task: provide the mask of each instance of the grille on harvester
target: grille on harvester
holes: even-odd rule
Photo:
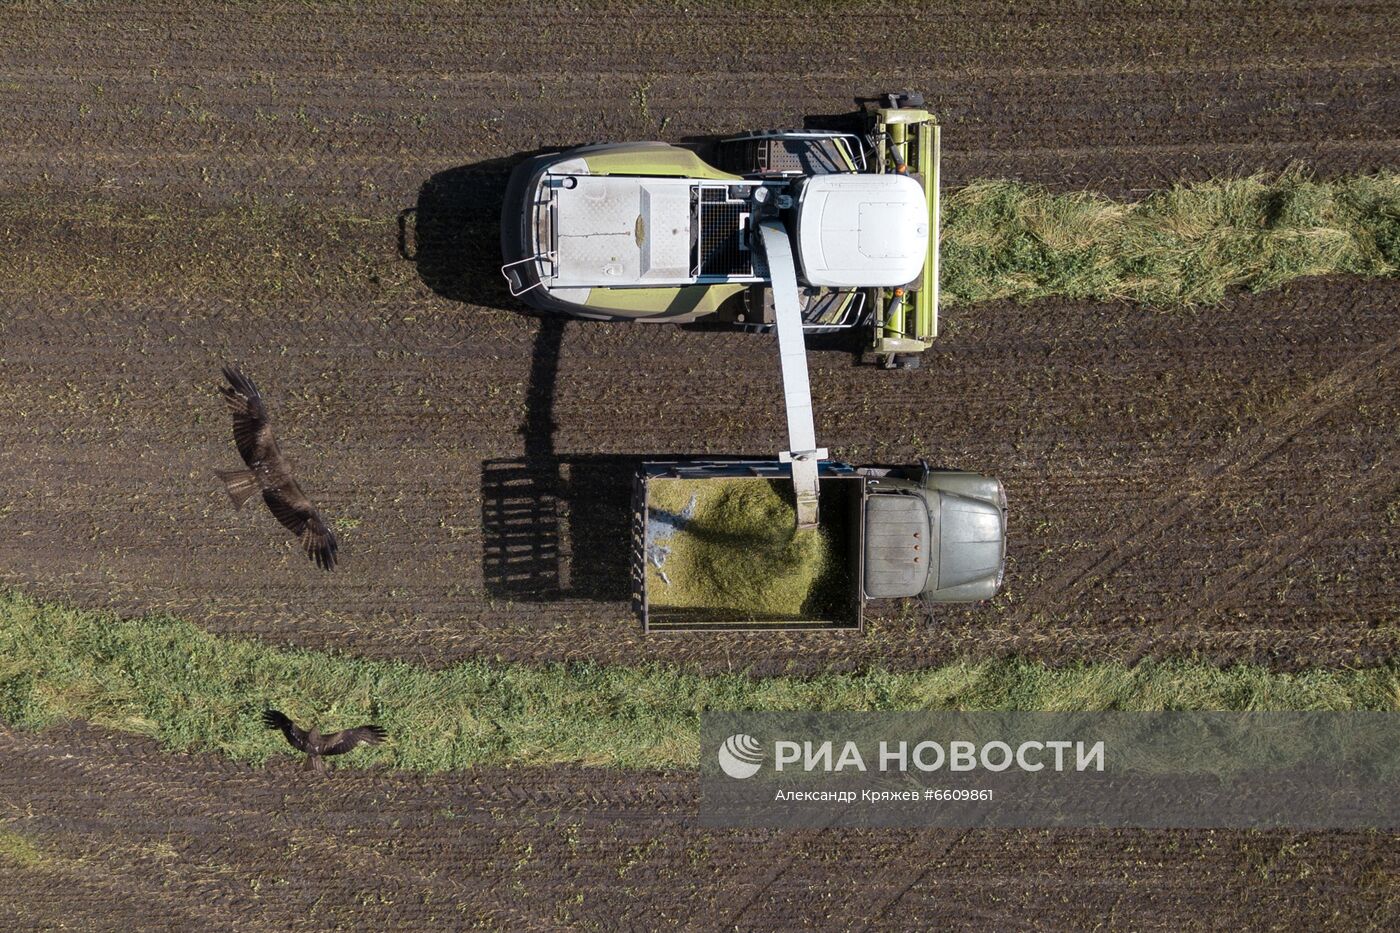
[[[836,142],[830,139],[779,139],[766,141],[757,153],[757,161],[764,173],[821,174],[848,171]]]
[[[726,200],[724,189],[703,189],[700,208],[700,234],[698,246],[697,267],[700,275],[752,275],[751,253],[745,248],[743,222],[747,209],[746,202]]]

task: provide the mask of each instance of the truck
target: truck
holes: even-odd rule
[[[968,472],[931,469],[925,461],[913,466],[853,466],[833,460],[821,463],[817,472],[823,506],[817,531],[825,537],[832,556],[786,612],[761,611],[741,587],[720,587],[705,606],[683,605],[667,596],[671,588],[663,584],[669,546],[688,530],[682,515],[654,506],[667,486],[676,485],[693,498],[694,490],[724,484],[765,483],[786,486],[786,464],[770,460],[678,460],[644,462],[635,476],[632,545],[633,596],[645,632],[700,630],[863,630],[866,602],[878,599],[917,598],[931,604],[987,600],[1001,588],[1005,565],[1007,501],[1002,483],[996,479]],[[736,557],[737,568],[719,568],[731,576],[762,572],[750,555]],[[745,581],[755,586],[765,586],[764,580]]]

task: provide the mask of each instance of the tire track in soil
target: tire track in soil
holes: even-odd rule
[[[1356,392],[1400,365],[1400,335],[1363,353],[1317,383],[1230,446],[1208,464],[1194,471],[1186,481],[1142,509],[1125,527],[1102,540],[1090,555],[1072,562],[1039,588],[1012,618],[1011,625],[1018,628],[1039,612],[1053,610],[1066,604],[1155,543],[1226,479],[1253,469],[1318,420],[1347,401]]]
[[[116,916],[139,916],[160,902],[162,917],[146,916],[139,928],[145,930],[236,930],[246,926],[246,917],[206,898],[196,906],[171,903],[163,886],[159,885],[160,859],[144,855],[139,847],[112,842],[110,837],[96,850],[85,840],[70,840],[63,834],[45,833],[41,864],[21,867],[0,858],[0,915],[9,916],[12,929],[33,929],[131,930],[130,920],[116,920]]]
[[[1349,505],[1392,496],[1400,487],[1400,473],[1394,455],[1378,461],[1367,473],[1331,493],[1312,511],[1299,515],[1283,530],[1272,534],[1268,541],[1255,548],[1231,571],[1200,590],[1190,606],[1191,611],[1231,611],[1246,592],[1279,573],[1322,541],[1336,536],[1354,520],[1347,510]]]
[[[970,829],[957,834],[949,833],[952,837],[946,842],[930,847],[921,847],[922,851],[919,861],[923,863],[923,867],[911,874],[908,881],[895,887],[889,896],[877,901],[870,909],[861,911],[861,932],[878,929],[877,924],[886,919],[890,913],[910,891],[923,881],[926,876],[933,870],[934,860],[947,858],[972,834]],[[977,919],[991,922],[992,918],[984,914]]]

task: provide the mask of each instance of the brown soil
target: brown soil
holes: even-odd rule
[[[1369,663],[1395,653],[1397,527],[1395,282],[1319,281],[1193,313],[1053,302],[951,309],[943,338],[918,374],[856,368],[842,351],[812,354],[821,439],[848,462],[932,460],[1000,474],[1010,488],[1012,541],[1007,590],[991,607],[939,610],[932,623],[908,607],[876,608],[868,635],[641,637],[628,602],[626,514],[631,473],[641,454],[772,454],[784,444],[772,339],[638,326],[542,323],[515,314],[498,278],[495,219],[507,166],[521,151],[600,138],[692,137],[848,112],[858,92],[921,87],[944,120],[949,183],[1005,175],[1126,194],[1179,179],[1309,160],[1325,175],[1396,164],[1397,71],[1385,7],[1301,3],[1224,5],[1175,12],[1106,4],[1027,17],[1018,5],[910,13],[906,5],[848,5],[829,16],[765,3],[749,15],[706,5],[411,5],[402,12],[347,3],[316,9],[313,29],[297,6],[190,11],[182,4],[37,8],[0,13],[0,189],[7,193],[7,246],[23,271],[0,284],[0,514],[0,581],[93,606],[178,612],[222,632],[440,663],[467,656],[692,661],[703,666],[806,670],[876,661],[916,667],[961,654],[1076,658],[1197,653],[1289,665]],[[239,360],[264,387],[286,447],[313,496],[341,525],[343,568],[318,575],[264,512],[232,514],[211,473],[237,464],[214,388],[222,361]],[[253,195],[256,251],[219,225]]]
[[[346,295],[319,307],[312,296],[252,310],[231,299],[43,302],[11,294],[5,313],[0,403],[17,414],[0,428],[0,488],[6,488],[0,580],[86,605],[175,612],[226,633],[440,663],[467,656],[688,661],[710,668],[811,669],[875,661],[915,667],[961,655],[1021,654],[1055,660],[1191,653],[1284,666],[1371,663],[1394,654],[1397,532],[1400,351],[1394,334],[1400,282],[1317,281],[1191,313],[1053,302],[954,309],[923,370],[895,374],[853,365],[844,352],[811,354],[820,435],[848,462],[905,462],[917,457],[1001,475],[1012,499],[1010,562],[1004,594],[988,606],[937,609],[932,624],[910,607],[876,606],[868,634],[641,636],[628,599],[628,515],[631,475],[643,454],[774,453],[784,435],[772,339],[635,325],[543,324],[505,311],[452,306],[406,284],[392,302]],[[234,514],[211,472],[238,463],[215,386],[223,359],[239,360],[263,387],[286,449],[311,494],[342,527],[342,567],[320,574],[259,505]]]
[[[39,177],[58,185],[215,197],[246,192],[401,208],[423,179],[440,169],[539,147],[600,139],[671,138],[801,124],[807,116],[845,113],[856,96],[909,87],[923,90],[945,123],[947,181],[1009,176],[1122,193],[1233,170],[1254,171],[1304,159],[1326,173],[1366,170],[1397,162],[1397,75],[1391,10],[1386,4],[1232,1],[1201,5],[1057,4],[1034,15],[1020,3],[916,5],[882,2],[834,5],[826,15],[807,4],[757,2],[747,13],[717,2],[556,4],[543,2],[335,3],[309,17],[298,5],[272,4],[221,10],[165,0],[135,4],[43,5],[0,13],[0,182],[28,184]]]
[[[1393,835],[1366,833],[1095,831],[716,831],[697,827],[694,775],[632,774],[584,769],[476,771],[427,779],[384,772],[338,771],[326,780],[305,774],[286,758],[257,770],[210,755],[172,755],[148,740],[67,726],[38,734],[0,732],[0,831],[18,834],[39,850],[39,863],[23,867],[0,856],[0,907],[9,928],[148,929],[594,929],[965,929],[1129,927],[1137,929],[1387,929],[1400,920],[1400,850]]]

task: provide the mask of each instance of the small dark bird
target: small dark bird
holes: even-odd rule
[[[235,367],[225,366],[222,373],[230,385],[219,388],[232,414],[234,440],[247,469],[216,472],[237,510],[255,493],[260,492],[266,505],[280,523],[300,538],[307,554],[322,570],[331,570],[336,564],[338,543],[333,532],[299,486],[272,433],[264,403],[255,384]]]
[[[374,745],[384,740],[387,734],[381,726],[370,724],[322,736],[316,728],[305,730],[299,727],[280,711],[269,709],[262,714],[262,721],[266,728],[281,730],[290,745],[308,756],[305,768],[324,774],[326,770],[323,757],[343,754],[351,751],[362,744]]]

